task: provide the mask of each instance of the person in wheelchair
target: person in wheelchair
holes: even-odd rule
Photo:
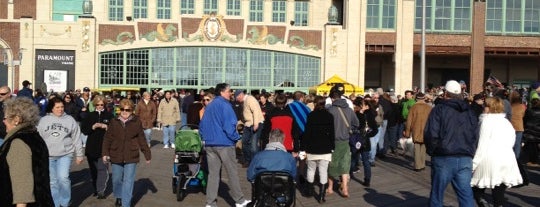
[[[257,207],[262,206],[291,206],[295,199],[295,190],[294,177],[296,177],[296,161],[294,157],[286,151],[283,142],[285,135],[280,129],[272,129],[269,134],[269,142],[264,150],[257,153],[252,160],[247,171],[247,178],[252,184],[252,202],[247,206],[253,206]]]
[[[296,177],[296,160],[291,154],[287,152],[283,144],[284,137],[284,133],[279,129],[272,129],[269,135],[269,142],[266,146],[264,150],[256,154],[249,166],[247,173],[247,177],[248,181],[253,182],[258,174],[262,172],[285,172],[292,176],[292,177]]]

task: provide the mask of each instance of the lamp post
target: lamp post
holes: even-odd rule
[[[13,90],[15,85],[14,78],[14,72],[13,61],[10,61],[8,54],[8,50],[11,51],[11,48],[2,48],[3,64],[7,66],[7,70],[9,71],[11,66],[13,69],[11,71],[11,89]]]
[[[426,0],[422,0],[422,21],[421,40],[421,58],[420,77],[420,91],[425,94],[425,78],[426,72],[425,63],[426,43]]]
[[[12,51],[11,50],[11,48],[2,48],[2,54],[4,58],[3,62],[7,67],[8,71],[9,71],[11,66],[11,85],[12,91],[15,87],[15,66],[20,66],[22,62],[22,58],[23,56],[22,52],[27,49],[23,48],[21,48],[19,49],[18,60],[14,59],[13,53],[12,55],[11,52],[10,52],[12,59],[11,57],[11,61],[8,56],[8,51]]]

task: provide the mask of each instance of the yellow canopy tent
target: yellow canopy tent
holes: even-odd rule
[[[349,83],[338,76],[336,74],[324,82],[315,86],[311,87],[309,90],[310,94],[323,95],[329,96],[330,90],[336,83],[340,83],[344,84],[345,88],[345,93],[344,95],[348,96],[352,94],[359,95],[363,95],[365,90],[361,87],[356,86],[350,83]]]

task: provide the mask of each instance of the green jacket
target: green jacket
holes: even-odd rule
[[[410,108],[416,103],[415,99],[408,99],[407,101],[403,102],[402,116],[404,120],[408,120],[407,119],[409,112]]]

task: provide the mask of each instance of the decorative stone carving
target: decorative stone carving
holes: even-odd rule
[[[139,39],[143,39],[144,38],[148,41],[153,41],[157,40],[163,42],[171,42],[176,41],[177,37],[175,36],[174,35],[174,31],[177,31],[177,28],[172,24],[168,24],[164,30],[161,23],[160,23],[156,25],[156,29],[155,31],[149,32],[143,35],[141,35]]]
[[[255,26],[252,26],[248,33],[251,34],[251,38],[247,39],[248,42],[255,45],[266,45],[267,43],[273,45],[279,42],[283,43],[284,42],[282,38],[278,38],[278,37],[272,34],[268,34],[268,27],[264,25],[259,27]]]
[[[29,34],[29,23],[27,22],[24,24],[25,38],[28,38],[29,37],[28,32]]]
[[[332,28],[332,36],[330,49],[329,53],[330,51],[330,56],[335,57],[337,54],[337,44],[338,46],[337,39],[337,28]]]
[[[212,42],[215,41],[220,41],[237,42],[241,40],[241,36],[233,35],[229,34],[226,28],[226,24],[223,20],[223,15],[216,15],[213,13],[209,15],[203,15],[202,19],[199,25],[198,31],[192,34],[183,33],[182,38],[189,42],[196,41],[196,40],[201,41],[207,40]]]
[[[41,37],[48,36],[60,36],[67,35],[67,37],[71,37],[71,26],[66,26],[64,30],[65,31],[59,32],[49,32],[45,26],[41,25],[40,26],[40,35]]]
[[[90,21],[82,21],[82,50],[83,52],[87,52],[90,50],[90,46],[89,42],[90,38],[89,34],[90,28]]]
[[[130,32],[122,32],[118,34],[116,40],[106,39],[102,40],[101,45],[105,45],[109,44],[116,45],[120,45],[128,43],[133,43],[134,39],[135,39],[133,34]]]
[[[294,47],[300,49],[307,50],[312,49],[316,51],[320,50],[318,49],[320,48],[316,45],[305,45],[305,42],[303,38],[299,36],[295,35],[289,38],[290,43],[289,45],[290,47]]]

